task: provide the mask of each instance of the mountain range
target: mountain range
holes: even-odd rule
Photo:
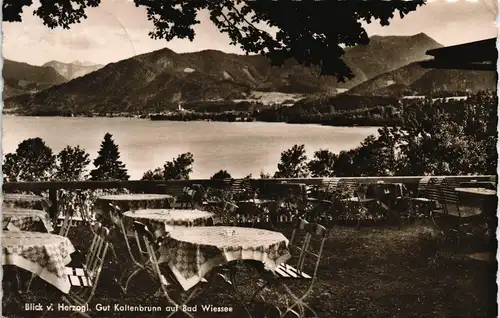
[[[426,51],[443,46],[422,33],[411,36],[372,36],[369,44],[346,49],[344,59],[355,75],[355,79],[342,83],[332,77],[320,76],[317,69],[304,67],[292,60],[287,61],[283,67],[272,67],[265,57],[258,55],[236,55],[213,50],[179,54],[167,48],[137,56],[104,66],[89,66],[82,63],[69,63],[73,66],[54,61],[45,64],[62,76],[53,81],[52,86],[34,94],[26,94],[5,100],[5,107],[23,110],[40,110],[67,111],[75,113],[88,112],[131,112],[149,110],[164,110],[176,107],[178,103],[198,101],[244,99],[252,95],[254,91],[305,94],[334,94],[341,89],[351,89],[348,93],[373,94],[403,90],[409,87],[419,90],[433,89],[432,84],[447,89],[464,86],[474,82],[475,74],[470,74],[470,81],[459,83],[455,74],[451,71],[421,69],[415,62],[427,59]],[[4,68],[4,75],[16,79],[16,74],[9,73]],[[490,84],[485,78],[484,83]]]
[[[51,67],[45,66],[36,66],[25,63],[12,61],[4,58],[3,63],[3,74],[4,84],[3,97],[6,98],[17,95],[36,92],[67,81],[68,80]]]
[[[354,87],[349,90],[347,94],[366,95],[391,96],[401,96],[405,94],[413,94],[426,95],[432,92],[440,91],[449,92],[477,92],[483,90],[495,90],[497,83],[496,72],[492,71],[459,70],[439,69],[429,69],[421,67],[418,61],[392,71],[381,74]]]
[[[15,96],[26,94],[32,94],[40,91],[55,85],[61,84],[77,77],[85,75],[94,71],[102,67],[102,65],[95,65],[89,62],[85,62],[75,61],[71,63],[66,63],[55,61],[48,62],[41,66],[32,65],[27,63],[14,61],[5,58],[2,72],[4,80],[4,88],[3,95],[4,99]]]
[[[90,62],[74,61],[70,63],[65,63],[53,60],[44,64],[43,66],[48,66],[53,68],[60,74],[64,76],[67,80],[71,80],[78,77],[83,76],[87,74],[95,71],[103,67],[103,65],[93,64]]]

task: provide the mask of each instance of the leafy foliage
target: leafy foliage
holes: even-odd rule
[[[328,150],[320,149],[314,153],[314,158],[307,163],[308,169],[311,173],[311,177],[331,177],[335,176],[335,165],[339,155],[333,153]]]
[[[233,177],[225,170],[220,170],[211,177],[211,179],[230,179]]]
[[[271,178],[271,174],[267,173],[263,171],[261,171],[259,175],[260,179],[269,179]]]
[[[142,178],[140,179],[143,180],[152,180],[150,181],[156,180],[158,181],[165,180],[164,171],[165,170],[161,167],[158,167],[153,170],[149,170],[144,173]]]
[[[387,130],[387,137],[395,142],[394,148],[398,153],[396,174],[425,175],[439,174],[446,175],[473,174],[495,174],[497,159],[496,145],[497,139],[497,125],[498,103],[496,94],[479,93],[460,103],[450,102],[430,103],[426,102],[413,104],[406,108],[403,114],[403,125],[399,127],[393,127]]]
[[[149,34],[152,38],[170,40],[176,38],[193,40],[195,36],[193,26],[200,23],[196,14],[201,10],[208,10],[212,21],[221,32],[227,33],[233,45],[239,45],[246,53],[257,53],[268,56],[275,65],[283,65],[290,57],[307,66],[320,66],[322,74],[335,75],[342,81],[353,77],[353,73],[342,59],[345,50],[339,45],[351,46],[368,43],[368,36],[360,22],[370,23],[374,20],[379,20],[381,25],[386,26],[397,10],[401,18],[424,4],[424,0],[406,1],[352,1],[315,1],[311,0],[295,1],[262,1],[224,0],[220,1],[204,0],[177,0],[173,1],[149,0],[134,0],[136,6],[145,6],[147,13],[147,17],[153,24],[154,28]],[[89,7],[97,7],[101,0],[59,0],[57,1],[42,1],[34,13],[43,20],[44,24],[51,28],[60,27],[68,29],[71,24],[78,23],[86,17],[85,10]],[[20,21],[23,7],[32,5],[33,1],[5,0],[3,4],[3,21],[9,22]],[[278,30],[275,36],[259,28],[258,24],[265,24]]]
[[[119,160],[120,158],[119,148],[115,143],[110,133],[106,133],[102,142],[100,149],[98,153],[98,157],[92,162],[96,168],[90,172],[90,180],[96,181],[115,180],[128,180],[129,176],[126,169],[124,164]]]
[[[286,150],[281,153],[281,158],[278,164],[278,171],[274,175],[275,178],[300,178],[308,176],[307,165],[307,158],[306,154],[305,145],[295,145],[290,149]]]
[[[67,181],[78,181],[82,180],[86,178],[86,171],[87,167],[90,163],[89,154],[78,146],[74,147],[68,146],[60,151],[57,156],[57,163],[54,175],[54,180]]]
[[[188,152],[179,155],[171,161],[168,161],[161,167],[145,172],[141,180],[189,180],[189,174],[193,171],[193,167],[194,159],[192,153]]]
[[[188,180],[190,174],[193,170],[192,165],[193,167],[194,159],[192,153],[188,152],[189,153],[184,153],[178,156],[170,162],[166,162],[164,166],[165,174],[165,180]]]
[[[496,145],[497,139],[497,97],[489,93],[477,93],[464,101],[426,100],[407,105],[401,111],[401,126],[387,126],[378,130],[378,136],[368,136],[357,148],[347,151],[342,151],[337,155],[325,150],[315,152],[314,158],[306,164],[313,177],[333,177],[408,175],[457,175],[480,174],[495,174],[497,159]],[[306,161],[304,146],[297,145],[284,152],[275,177],[293,177],[305,174],[304,162]]]
[[[40,137],[25,140],[18,145],[15,153],[8,153],[5,157],[4,163],[2,167],[4,178],[6,182],[28,181],[48,181],[52,175],[56,162],[56,158],[51,150]]]

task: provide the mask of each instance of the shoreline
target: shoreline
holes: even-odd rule
[[[32,115],[3,112],[2,115],[5,116],[5,115],[15,117],[31,117],[62,118],[122,118],[146,120],[153,122],[157,122],[161,121],[168,122],[214,122],[237,123],[280,123],[290,125],[314,125],[334,127],[355,127],[380,128],[385,126],[384,123],[363,123],[355,122],[351,125],[341,124],[335,124],[324,122],[318,122],[310,121],[312,122],[286,121],[262,120],[252,119],[254,120],[225,120],[219,119],[199,118],[191,119],[185,118],[183,119],[178,116],[170,117],[172,118],[153,119],[149,116],[141,115],[118,115],[106,116],[94,115],[90,116],[82,115],[73,116],[55,115]],[[396,126],[395,122],[388,126]]]

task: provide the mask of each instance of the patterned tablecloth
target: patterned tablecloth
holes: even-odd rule
[[[169,208],[173,206],[175,202],[175,197],[167,194],[124,194],[122,195],[107,195],[99,197],[96,201],[94,207],[96,218],[101,220],[106,224],[109,219],[109,215],[110,203],[120,208],[123,212],[131,210],[148,209],[156,209]]]
[[[48,232],[52,232],[53,229],[49,215],[45,211],[28,209],[14,208],[7,208],[2,211],[2,222],[3,230],[12,231],[27,231]]]
[[[51,205],[49,200],[41,196],[36,195],[24,194],[12,193],[8,193],[3,195],[3,208],[20,208],[42,210],[47,210]]]
[[[214,224],[214,214],[204,211],[193,209],[143,209],[145,210],[130,211],[124,212],[124,223],[128,230],[132,230],[133,221],[138,221],[147,225],[150,230],[154,231],[157,236],[163,235],[167,232],[170,232],[174,227],[179,226],[183,227],[202,226],[208,225],[209,220]]]
[[[2,244],[3,248],[2,265],[13,265],[24,269],[38,275],[42,279],[53,285],[65,293],[68,293],[70,289],[70,283],[65,272],[65,267],[71,260],[70,254],[75,251],[74,247],[68,238],[53,234],[48,233],[30,232],[2,232]]]
[[[253,228],[213,226],[215,227],[208,227],[175,228],[170,232],[170,236],[166,238],[160,250],[161,256],[159,262],[167,262],[172,271],[183,288],[187,290],[194,286],[214,267],[236,260],[255,260],[263,262],[267,269],[274,271],[278,265],[288,260],[291,256],[288,250],[288,240],[282,233]]]

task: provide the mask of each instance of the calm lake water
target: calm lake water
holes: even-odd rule
[[[79,145],[89,153],[92,159],[96,157],[105,132],[111,133],[120,150],[122,160],[128,169],[131,179],[140,179],[145,171],[161,166],[165,162],[184,152],[193,152],[195,162],[192,179],[208,178],[221,169],[225,169],[234,177],[243,177],[250,173],[257,177],[261,171],[274,173],[282,151],[290,148],[296,144],[305,144],[308,152],[308,156],[312,157],[314,151],[321,149],[328,149],[335,152],[356,148],[364,138],[371,134],[376,134],[377,128],[369,127],[330,127],[315,125],[290,125],[282,123],[259,123],[191,122],[151,121],[145,119],[123,118],[92,118],[22,117],[3,115],[3,137],[2,144],[3,154],[15,151],[19,143],[28,138],[41,137],[56,153],[67,145],[75,146]]]

